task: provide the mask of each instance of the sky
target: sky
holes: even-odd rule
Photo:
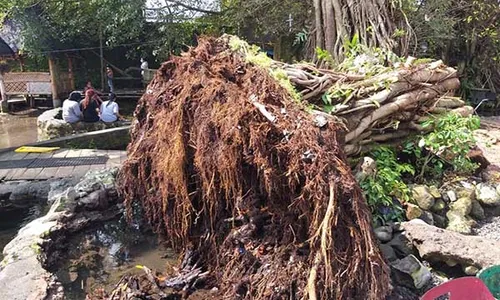
[[[146,0],[146,16],[149,21],[154,21],[159,18],[161,18],[162,14],[168,15],[173,13],[182,15],[186,19],[198,17],[203,14],[199,12],[195,12],[178,5],[174,3],[176,1],[162,0]],[[177,1],[189,6],[209,10],[217,10],[217,0],[181,0]]]

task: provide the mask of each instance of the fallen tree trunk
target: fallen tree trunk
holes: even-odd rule
[[[137,119],[131,133],[128,155],[119,175],[119,189],[130,215],[135,202],[140,202],[146,217],[159,233],[167,235],[177,250],[192,248],[196,253],[196,262],[191,263],[190,273],[182,273],[170,286],[193,286],[193,280],[209,271],[207,281],[215,283],[225,299],[384,299],[389,289],[388,269],[380,253],[372,231],[370,211],[351,172],[339,138],[345,126],[329,117],[308,112],[265,69],[244,61],[244,57],[230,48],[227,39],[200,39],[198,47],[163,64],[140,101],[135,113]]]

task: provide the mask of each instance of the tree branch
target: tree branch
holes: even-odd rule
[[[220,14],[220,12],[211,10],[208,10],[192,6],[188,4],[186,4],[180,1],[174,0],[168,0],[165,2],[170,2],[176,5],[180,6],[189,10],[203,13],[210,14]],[[155,8],[152,10],[162,10],[170,7],[167,5],[159,8]]]

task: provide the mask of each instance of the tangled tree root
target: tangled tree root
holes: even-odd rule
[[[388,271],[372,233],[370,213],[348,165],[340,143],[342,128],[333,120],[318,128],[312,115],[305,111],[264,69],[244,62],[238,54],[230,50],[225,40],[205,38],[200,40],[198,47],[163,64],[140,101],[135,113],[136,118],[128,151],[128,158],[121,171],[119,189],[130,212],[134,201],[140,201],[147,218],[160,234],[166,234],[178,250],[192,249],[195,254],[183,266],[209,273],[209,282],[217,286],[226,299],[384,299],[388,291],[389,282]]]

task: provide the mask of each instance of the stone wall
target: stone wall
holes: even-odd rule
[[[111,123],[98,122],[92,123],[79,122],[72,124],[66,122],[61,118],[62,112],[62,108],[57,108],[55,109],[49,110],[40,115],[37,120],[38,141],[43,141],[67,136],[77,134],[125,126],[131,123],[127,121],[119,121]]]

